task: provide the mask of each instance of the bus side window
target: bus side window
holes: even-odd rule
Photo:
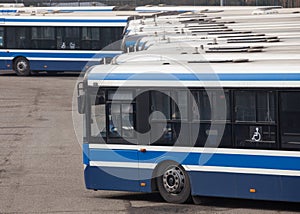
[[[235,118],[234,122],[235,138],[235,142],[238,147],[249,148],[259,148],[263,149],[272,148],[277,148],[276,139],[276,130],[277,126],[276,124],[275,109],[276,105],[275,100],[275,92],[271,91],[259,91],[242,90],[238,91],[235,91],[235,100],[234,104]]]
[[[191,144],[193,144],[197,147],[232,147],[231,130],[230,98],[230,94],[228,90],[202,90],[192,90],[192,115],[191,140]]]
[[[289,149],[294,149],[299,150],[300,148],[300,114],[300,92],[281,92],[280,95],[280,101],[281,99],[280,106],[280,116],[281,134],[281,138],[282,148]]]
[[[183,90],[177,90],[175,91],[163,91],[165,92],[157,91],[151,91],[151,102],[150,100],[151,106],[152,115],[151,122],[151,138],[150,142],[152,145],[173,146],[173,145],[180,146],[189,146],[190,141],[189,138],[188,108],[188,96],[187,91]],[[156,112],[161,112],[158,114],[154,113]]]
[[[30,29],[29,27],[8,27],[6,28],[7,32],[7,39],[6,43],[7,48],[21,48],[19,49],[27,48],[31,48],[31,44]]]
[[[107,103],[108,109],[108,126],[109,138],[115,138],[108,142],[115,143],[128,143],[125,141],[130,141],[130,143],[135,143],[135,141],[128,140],[135,138],[135,127],[134,114],[135,104],[132,99],[133,99],[133,91],[129,90],[121,90],[115,91],[110,89],[108,92],[108,105]],[[116,142],[116,138],[118,138],[117,140]]]

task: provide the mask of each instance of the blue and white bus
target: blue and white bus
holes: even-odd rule
[[[111,58],[118,54],[122,53],[118,45],[109,48],[103,49],[108,45],[121,39],[129,18],[128,16],[117,16],[111,13],[106,13],[98,16],[96,13],[88,13],[84,14],[76,13],[61,13],[57,14],[26,14],[15,16],[0,16],[0,70],[13,69],[19,76],[28,76],[31,72],[42,71],[81,71],[85,69],[87,64],[91,61],[97,64],[104,58],[108,57]]]
[[[300,34],[295,27],[299,27],[299,14],[287,14],[272,16],[264,16],[259,19],[247,16],[241,18],[241,11],[218,13],[218,20],[229,26],[230,30],[214,32],[214,27],[205,26],[219,24],[215,20],[202,22],[191,20],[192,27],[208,28],[189,39],[172,19],[166,17],[169,25],[174,27],[175,36],[163,30],[162,35],[158,32],[139,37],[139,29],[146,32],[148,22],[150,27],[160,24],[156,19],[142,20],[135,33],[138,42],[151,41],[150,45],[140,51],[121,55],[114,59],[112,64],[95,66],[86,73],[82,85],[79,85],[78,107],[80,112],[84,114],[83,161],[85,166],[84,173],[86,188],[96,190],[114,190],[144,192],[158,191],[166,201],[174,203],[183,203],[191,197],[197,202],[197,196],[210,196],[300,202],[300,103],[300,61],[299,42]],[[134,40],[129,41],[139,50]],[[276,22],[282,17],[283,24]],[[250,26],[255,30],[248,32]]]
[[[233,63],[212,63],[213,73],[207,72],[207,65],[200,62],[197,66],[198,72],[191,72],[183,67],[165,62],[136,62],[131,64],[94,66],[86,75],[83,84],[83,94],[79,96],[79,108],[85,119],[85,134],[83,142],[83,161],[85,166],[84,175],[87,189],[100,190],[117,190],[143,192],[158,191],[167,202],[183,203],[191,196],[212,196],[300,202],[300,136],[300,73],[297,67],[288,68],[280,62],[274,62],[271,69],[268,64],[259,66],[249,62],[239,63],[233,67]]]

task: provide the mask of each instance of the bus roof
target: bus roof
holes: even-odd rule
[[[280,9],[279,14],[268,14],[257,16],[251,14],[252,9],[246,10],[234,10],[211,13],[190,13],[130,21],[128,29],[131,30],[124,39],[124,43],[128,42],[127,51],[135,51],[117,57],[111,65],[99,65],[90,70],[86,76],[89,86],[114,86],[118,87],[125,85],[136,87],[207,87],[286,87],[291,88],[300,87],[300,14],[294,12],[300,9]]]

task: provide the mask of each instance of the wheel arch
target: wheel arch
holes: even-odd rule
[[[27,60],[28,61],[29,61],[27,57],[22,55],[14,55],[12,61],[14,62],[19,58],[23,58]]]

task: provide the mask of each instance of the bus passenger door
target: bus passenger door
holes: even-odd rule
[[[135,98],[136,108],[135,114],[136,120],[136,127],[138,147],[137,148],[138,155],[139,173],[139,184],[141,192],[151,192],[151,179],[153,170],[152,163],[151,155],[154,153],[148,151],[150,139],[150,134],[151,128],[149,122],[150,112],[149,97],[150,91],[145,91],[147,92],[141,93]]]
[[[99,91],[97,96],[90,96],[89,100],[91,108],[88,108],[90,117],[87,117],[89,128],[88,127],[89,144],[87,144],[86,153],[87,159],[85,171],[85,175],[86,185],[88,189],[103,189],[110,190],[133,191],[139,191],[138,160],[138,151],[136,147],[136,142],[133,119],[134,105],[126,100],[118,100],[113,102],[109,99],[105,101],[99,94]]]
[[[115,101],[115,102],[107,104],[108,124],[108,133],[107,144],[112,150],[110,157],[111,161],[115,164],[114,171],[112,172],[122,190],[139,191],[139,185],[138,162],[138,151],[136,147],[137,142],[136,137],[134,130],[134,117],[133,115],[135,107],[133,103]]]

